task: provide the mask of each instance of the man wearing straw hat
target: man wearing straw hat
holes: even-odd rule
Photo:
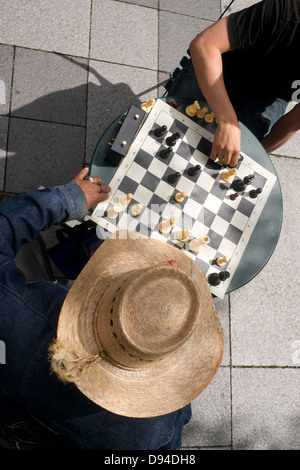
[[[23,275],[13,260],[22,243],[32,240],[41,231],[68,220],[81,219],[92,206],[108,198],[110,188],[98,177],[86,179],[87,169],[83,169],[69,184],[14,196],[0,208],[0,338],[6,345],[6,363],[0,365],[0,422],[3,434],[8,435],[15,418],[25,417],[46,434],[45,440],[66,448],[129,450],[127,449],[180,449],[182,428],[191,418],[190,402],[206,388],[216,373],[222,359],[224,345],[222,332],[206,280],[198,268],[188,256],[173,247],[135,233],[120,232],[103,243],[79,275],[69,292],[65,286],[47,281],[26,283]]]

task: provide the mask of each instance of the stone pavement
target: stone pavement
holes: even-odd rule
[[[15,193],[68,182],[85,164],[90,163],[93,150],[102,133],[114,118],[131,105],[146,99],[161,96],[165,91],[161,84],[178,65],[194,36],[218,18],[230,0],[71,0],[42,2],[37,0],[0,0],[0,191]],[[182,448],[201,449],[266,449],[300,449],[300,409],[299,405],[300,375],[299,266],[299,240],[300,134],[271,156],[282,186],[284,206],[284,219],[280,240],[270,261],[258,276],[246,286],[226,296],[225,300],[215,300],[225,336],[225,354],[220,370],[208,388],[193,403],[193,418],[184,431]],[[245,0],[236,0],[229,11],[237,10],[256,2]]]

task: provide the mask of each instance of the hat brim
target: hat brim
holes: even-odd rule
[[[91,366],[88,373],[84,375],[75,382],[80,391],[98,405],[116,414],[131,417],[152,417],[166,414],[184,407],[198,396],[209,384],[215,375],[222,361],[224,349],[224,339],[220,323],[206,279],[193,260],[181,251],[174,247],[151,238],[144,237],[132,232],[122,231],[107,239],[96,252],[75,281],[63,305],[59,320],[57,338],[66,349],[75,352],[79,357],[98,354],[98,349],[94,334],[94,313],[99,300],[114,280],[130,271],[156,265],[166,265],[170,260],[175,261],[177,267],[191,276],[198,286],[201,297],[201,306],[198,320],[192,334],[178,349],[152,365],[143,366],[139,369],[126,369],[105,358]]]

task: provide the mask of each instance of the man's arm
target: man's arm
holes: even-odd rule
[[[241,148],[241,132],[239,126],[237,117],[226,90],[223,75],[222,53],[230,51],[231,47],[228,34],[228,18],[223,18],[212,25],[197,36],[190,44],[190,50],[195,72],[200,88],[216,117],[217,128],[212,149],[211,157],[214,159],[218,158],[221,163],[235,165],[238,160]]]
[[[104,184],[100,178],[94,177],[96,185],[85,179],[89,169],[83,169],[70,183],[52,188],[18,194],[10,199],[0,207],[0,268],[15,257],[21,247],[22,243],[32,241],[41,231],[49,229],[50,227],[70,220],[81,219],[86,215],[87,210],[100,202],[105,200],[109,197],[110,187]],[[103,191],[101,193],[99,183],[102,184]]]
[[[275,124],[272,128],[270,132],[261,142],[264,147],[269,154],[274,151],[286,143],[289,139],[295,135],[300,128],[300,102],[292,110],[281,117]]]

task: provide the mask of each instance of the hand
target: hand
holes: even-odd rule
[[[85,168],[77,174],[73,180],[77,183],[84,193],[88,204],[88,209],[90,209],[97,204],[106,200],[109,198],[109,193],[111,192],[111,188],[103,182],[101,178],[94,176],[95,183],[93,183],[87,179],[85,179],[89,171],[89,168]],[[102,191],[100,190],[102,186]]]
[[[217,129],[215,135],[211,154],[211,158],[214,160],[218,159],[219,163],[222,165],[229,165],[233,167],[237,164],[240,155],[241,147],[241,131],[237,121],[236,123],[218,123]]]

